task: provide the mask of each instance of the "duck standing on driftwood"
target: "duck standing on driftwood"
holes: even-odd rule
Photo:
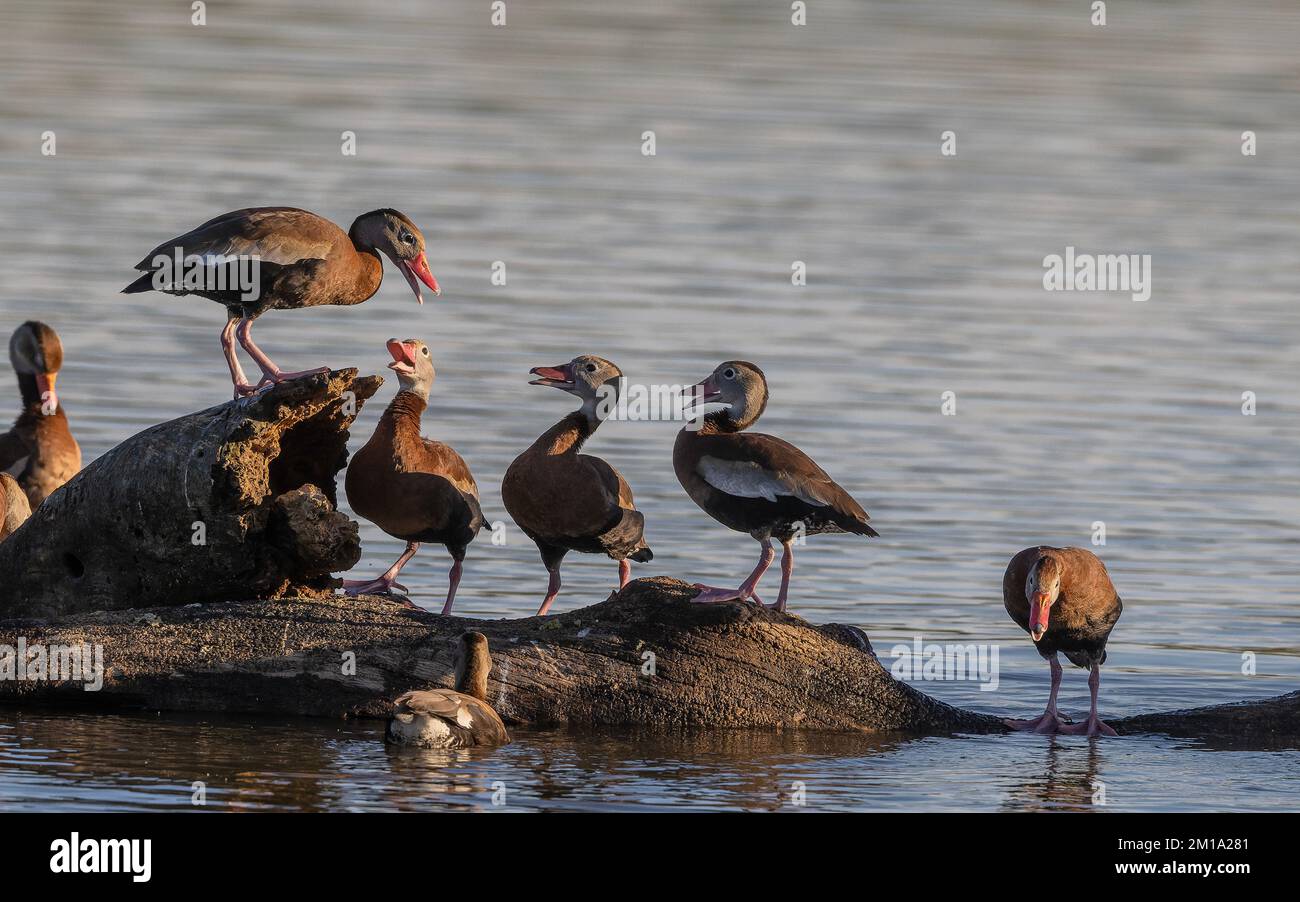
[[[627,585],[631,572],[629,561],[648,562],[654,557],[644,538],[644,516],[636,509],[631,489],[621,474],[602,459],[578,453],[609,412],[616,399],[623,373],[612,362],[593,355],[582,355],[559,367],[535,367],[529,372],[538,377],[529,384],[555,387],[579,398],[582,405],[538,438],[531,447],[513,461],[504,476],[501,489],[504,505],[520,529],[536,543],[549,576],[548,591],[537,613],[544,616],[560,591],[560,562],[569,551],[605,554],[619,563],[619,588]]]
[[[397,574],[417,551],[421,542],[444,543],[454,560],[442,615],[451,613],[467,547],[484,523],[476,483],[462,457],[448,445],[421,437],[421,420],[435,375],[428,345],[416,339],[389,340],[386,345],[393,359],[389,366],[397,373],[400,389],[378,422],[372,437],[352,458],[345,477],[345,491],[352,509],[394,537],[407,541],[407,548],[389,570],[374,580],[344,581],[347,594],[388,593],[396,584]]]
[[[22,412],[9,432],[0,436],[0,469],[14,476],[25,493],[32,509],[81,470],[81,451],[69,428],[66,413],[55,390],[56,381],[63,362],[63,349],[59,338],[53,329],[41,322],[27,321],[14,332],[9,343],[10,361],[17,375],[22,401]]]
[[[430,748],[459,748],[473,746],[496,746],[508,743],[510,738],[503,722],[487,700],[487,678],[492,666],[486,637],[480,632],[466,632],[459,637],[455,657],[455,689],[439,688],[407,692],[396,700],[394,713],[387,726],[385,737],[390,743]]]
[[[18,528],[30,516],[31,510],[29,502],[17,480],[7,472],[0,472],[0,540],[4,539]]]
[[[871,537],[879,535],[868,523],[868,513],[803,451],[783,440],[769,435],[743,432],[761,416],[769,399],[765,376],[756,365],[743,361],[729,361],[718,366],[711,375],[690,389],[699,402],[726,406],[684,426],[676,439],[673,456],[676,475],[690,497],[703,511],[733,530],[750,534],[762,546],[759,562],[748,578],[735,590],[695,584],[700,593],[692,600],[705,603],[739,600],[762,604],[755,589],[776,555],[770,541],[775,536],[783,545],[781,588],[774,608],[785,611],[793,565],[792,543],[797,536],[844,532]]]
[[[312,374],[329,372],[328,366],[299,372],[284,372],[252,341],[252,322],[268,310],[323,306],[351,306],[368,300],[378,289],[384,276],[380,252],[402,271],[417,299],[422,304],[421,282],[437,295],[441,292],[426,259],[424,237],[412,221],[397,210],[382,209],[359,215],[346,233],[331,221],[304,210],[286,207],[240,209],[217,217],[156,247],[134,267],[144,273],[122,290],[127,294],[157,289],[173,295],[196,295],[226,305],[228,320],[220,339],[237,397],[249,395],[265,385]],[[236,339],[257,364],[263,374],[256,386],[247,382],[233,346]],[[176,257],[202,259],[204,267],[193,275],[193,284],[183,281],[190,273],[176,273]],[[258,275],[254,292],[247,291],[246,265],[254,257]]]
[[[1004,574],[1004,607],[1013,620],[1029,633],[1039,654],[1048,661],[1051,669],[1051,688],[1045,713],[1034,720],[1006,722],[1012,728],[1037,732],[1115,736],[1115,731],[1099,719],[1097,706],[1101,665],[1106,661],[1106,642],[1122,611],[1122,603],[1100,558],[1083,548],[1038,546],[1022,550],[1012,558]],[[1091,699],[1090,714],[1084,724],[1067,724],[1058,714],[1056,703],[1063,672],[1057,655],[1062,652],[1073,665],[1090,670],[1089,684]]]

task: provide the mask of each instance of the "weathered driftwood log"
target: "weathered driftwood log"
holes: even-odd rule
[[[350,369],[280,384],[248,401],[231,402],[155,426],[128,439],[92,463],[47,499],[0,547],[0,617],[37,616],[318,592],[330,585],[329,573],[349,569],[361,555],[356,525],[335,509],[335,477],[346,461],[348,428],[361,406],[383,382],[378,376],[359,377]]]
[[[692,726],[921,733],[990,732],[1004,729],[998,719],[949,706],[893,679],[856,626],[809,624],[797,616],[742,605],[691,605],[692,589],[676,579],[639,579],[605,602],[549,618],[486,621],[433,615],[378,598],[298,598],[73,615],[53,621],[0,622],[0,645],[102,645],[105,675],[101,691],[87,693],[80,682],[2,680],[0,700],[175,710],[344,716],[384,716],[393,699],[407,689],[452,684],[453,638],[471,627],[488,635],[494,663],[488,696],[506,721],[517,724]],[[1300,744],[1300,692],[1279,699],[1113,721],[1119,732],[1166,732],[1181,735],[1226,736],[1246,729],[1269,735],[1274,744]]]
[[[102,691],[86,692],[79,683],[0,681],[0,696],[91,704],[126,704],[161,709],[347,716],[386,715],[392,699],[407,689],[451,684],[453,638],[470,627],[487,634],[494,657],[488,696],[505,719],[513,723],[802,728],[831,730],[988,731],[1000,728],[995,719],[955,709],[894,680],[871,652],[865,636],[854,627],[814,627],[795,616],[738,605],[693,605],[687,584],[662,577],[637,580],[608,601],[554,617],[488,621],[441,617],[376,598],[314,598],[76,615],[51,624],[9,621],[0,626],[0,643],[14,646],[21,635],[28,645],[103,644],[105,677]]]

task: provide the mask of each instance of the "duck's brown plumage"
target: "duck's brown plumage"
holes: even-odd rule
[[[653,557],[644,539],[644,518],[636,508],[631,490],[625,479],[614,468],[600,458],[578,452],[597,426],[582,411],[575,411],[550,428],[510,465],[502,481],[502,499],[513,520],[538,546],[545,564],[551,569],[569,551],[603,553],[616,560],[648,561]]]
[[[38,386],[38,373],[52,383],[62,366],[62,345],[53,329],[41,322],[29,321],[16,330],[10,344],[10,355],[16,371],[22,403],[20,414],[11,429],[0,437],[0,470],[14,476],[25,493],[32,509],[79,472],[82,464],[81,450],[70,430],[67,415],[61,400],[51,412]]]
[[[1044,558],[1054,559],[1061,569],[1059,597],[1051,606],[1047,629],[1035,645],[1041,656],[1048,659],[1058,651],[1078,667],[1087,668],[1106,661],[1106,642],[1122,611],[1123,606],[1104,564],[1095,554],[1083,548],[1069,547],[1034,546],[1021,551],[1012,558],[1004,574],[1004,607],[1015,622],[1028,632],[1030,624],[1030,605],[1026,593],[1026,581],[1031,570]]]
[[[482,633],[468,632],[458,638],[455,662],[456,681],[454,689],[436,688],[407,692],[395,700],[395,709],[384,736],[391,743],[432,748],[454,748],[503,745],[511,740],[501,718],[488,702],[487,679],[492,666],[486,637]]]
[[[448,445],[421,437],[421,418],[427,403],[412,391],[400,391],[380,419],[371,438],[353,457],[346,472],[345,487],[348,500],[353,510],[392,536],[411,542],[437,542],[445,545],[456,560],[462,560],[467,546],[481,528],[483,520],[475,481],[462,457]]]
[[[245,316],[255,316],[269,309],[287,309],[325,305],[354,305],[369,299],[378,289],[382,280],[382,263],[376,250],[359,245],[354,235],[344,231],[331,221],[305,210],[288,207],[245,208],[222,214],[188,232],[159,244],[134,267],[144,273],[123,291],[130,293],[153,290],[154,259],[160,255],[171,258],[178,247],[182,255],[230,257],[258,255],[260,262],[261,297],[257,302],[247,303],[236,290],[174,290],[167,293],[196,295],[222,303]],[[408,224],[406,217],[391,211]]]
[[[782,439],[765,434],[729,432],[719,426],[719,415],[710,414],[698,430],[681,429],[674,446],[674,469],[681,485],[702,510],[733,530],[785,540],[800,532],[810,534],[845,532],[877,537],[878,533],[868,525],[869,516],[856,500],[800,449]]]
[[[18,528],[30,516],[31,510],[27,496],[15,479],[7,473],[0,471],[0,540],[4,539]]]

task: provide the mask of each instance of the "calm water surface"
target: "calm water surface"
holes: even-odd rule
[[[1022,715],[1042,709],[1047,670],[1000,607],[1000,576],[1010,554],[1033,542],[1088,544],[1095,521],[1106,523],[1105,559],[1126,603],[1103,680],[1104,712],[1122,714],[1274,694],[1300,687],[1300,613],[1297,608],[1300,285],[1300,109],[1295,62],[1300,13],[1291,3],[1148,3],[1093,29],[1077,4],[818,2],[805,29],[788,25],[788,6],[726,3],[510,5],[508,27],[491,28],[484,3],[210,3],[207,27],[190,26],[188,4],[50,2],[6,7],[0,41],[1,332],[34,315],[60,330],[68,358],[59,388],[88,461],[146,426],[225,400],[219,308],[202,300],[116,294],[152,245],[226,209],[271,203],[306,207],[346,224],[362,210],[395,205],[424,227],[444,296],[420,309],[392,268],[379,295],[361,307],[271,314],[258,324],[259,343],[287,369],[330,363],[382,371],[387,337],[421,336],[434,346],[439,375],[424,429],[460,449],[477,475],[489,518],[508,522],[497,491],[508,461],[567,410],[568,397],[527,386],[527,368],[597,352],[645,383],[693,382],[727,357],[750,358],[767,371],[773,396],[761,428],[798,442],[866,505],[883,538],[821,537],[800,551],[792,605],[809,620],[858,623],[882,651],[911,640],[1000,644],[1000,686],[932,682],[926,691],[981,710]],[[493,782],[507,786],[508,807],[773,808],[802,779],[812,808],[1080,808],[1103,780],[1111,808],[1300,808],[1296,752],[1222,751],[1156,737],[1105,743],[1020,737],[883,740],[819,737],[526,734],[502,751],[445,756],[386,752],[372,727],[320,723],[51,715],[0,711],[0,800],[29,808],[188,807],[190,782],[203,778],[215,807],[490,807]],[[690,504],[671,473],[672,423],[607,423],[590,446],[626,474],[646,515],[655,561],[637,571],[727,584],[753,566],[754,542],[717,525]],[[534,548],[511,527],[506,546],[473,545],[456,607],[469,616],[516,616],[533,612],[546,582]],[[1121,294],[1043,292],[1042,259],[1070,245],[1087,252],[1152,254],[1155,291],[1145,304]],[[570,556],[560,610],[603,599],[615,575],[612,562]],[[403,573],[419,604],[440,606],[448,560],[429,547]],[[378,574],[401,546],[365,523],[363,573]],[[391,382],[361,415],[352,446],[358,448],[393,391]],[[1083,671],[1069,671],[1062,701],[1069,712],[1087,705]],[[958,156],[939,155],[939,133],[956,131]],[[357,132],[358,156],[339,154],[342,131]],[[808,286],[790,286],[794,260],[807,262]],[[1258,132],[1258,156],[1239,153],[1246,129]],[[657,132],[657,156],[640,155],[644,130]],[[45,130],[57,133],[57,156],[38,153]],[[1242,392],[1255,392],[1259,415],[1241,416]],[[940,415],[944,391],[956,392],[957,416]],[[507,286],[488,280],[496,260],[507,263]]]

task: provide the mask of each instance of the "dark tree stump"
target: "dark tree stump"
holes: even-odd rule
[[[346,461],[348,428],[363,404],[383,382],[377,375],[358,378],[355,369],[282,383],[249,400],[230,402],[146,429],[103,455],[48,498],[21,527],[0,544],[0,617],[61,615],[79,612],[319,593],[333,585],[329,573],[349,569],[361,556],[356,524],[336,510],[335,477]]]

